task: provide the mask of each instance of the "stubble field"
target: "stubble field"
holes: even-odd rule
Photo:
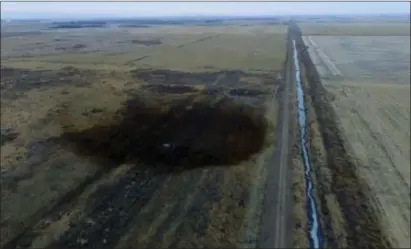
[[[309,35],[303,37],[308,52],[320,76],[323,85],[326,91],[322,96],[318,93],[315,101],[329,103],[336,114],[335,124],[341,132],[343,150],[347,152],[346,158],[354,164],[354,172],[367,202],[370,207],[367,212],[372,212],[376,215],[365,215],[369,218],[373,217],[392,247],[409,248],[410,224],[410,106],[410,35],[392,36],[395,29],[387,29],[375,30],[371,36],[366,31],[362,37],[353,26],[350,32],[337,32],[339,26],[331,32],[333,36],[321,29],[317,29],[318,34],[301,24],[302,32]],[[330,208],[331,218],[344,217],[344,206]],[[349,182],[352,176],[348,175],[339,177],[347,183],[341,185],[349,193]],[[318,141],[318,144],[327,143],[327,139],[323,137],[324,142]],[[344,165],[344,158],[340,158],[339,164]],[[330,143],[324,149],[329,150]],[[350,241],[350,235],[344,235]],[[382,241],[375,237],[373,241]],[[316,137],[321,135],[318,131]],[[323,161],[328,159],[323,156]],[[363,197],[358,196],[358,201]],[[360,208],[365,211],[365,206]],[[336,185],[341,184],[336,181]]]

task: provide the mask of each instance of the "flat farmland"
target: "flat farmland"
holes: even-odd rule
[[[355,166],[356,175],[365,183],[364,187],[368,202],[376,214],[379,224],[392,247],[410,248],[410,142],[410,37],[405,35],[392,35],[392,32],[382,30],[378,32],[374,30],[373,36],[347,35],[343,32],[332,32],[333,35],[324,35],[325,31],[320,32],[315,35],[302,36],[313,63],[316,67],[327,93],[326,97],[329,101],[336,114],[336,123],[339,127],[344,141],[346,151],[352,159]],[[307,28],[302,25],[303,34],[316,34]]]
[[[51,29],[44,23],[6,24],[2,31],[1,78],[1,248],[91,247],[108,248],[206,247],[254,247],[257,240],[266,173],[275,140],[286,43],[286,26],[247,23],[208,26],[192,25],[158,25],[130,28],[119,27],[64,29]]]
[[[244,26],[234,25],[218,27],[181,27],[161,25],[150,28],[131,29],[121,28],[106,28],[102,30],[76,30],[72,32],[62,31],[50,31],[30,36],[30,40],[20,37],[7,37],[2,40],[3,44],[2,62],[14,67],[51,68],[63,67],[68,65],[91,69],[113,69],[126,71],[138,67],[153,67],[174,69],[178,70],[201,71],[212,69],[223,69],[260,70],[271,71],[276,68],[282,68],[283,51],[285,51],[285,38],[286,26],[277,25],[271,26],[266,25]],[[274,42],[277,46],[271,46]]]
[[[319,71],[322,77],[332,79],[332,76],[342,76],[343,80],[350,81],[361,81],[392,84],[409,84],[410,52],[410,36],[304,36],[306,45],[310,47],[310,52],[314,62],[318,65]]]
[[[374,20],[369,21],[354,21],[343,23],[338,23],[331,21],[326,22],[322,23],[310,22],[311,21],[299,23],[301,30],[305,36],[315,35],[316,36],[328,35],[331,36],[361,36],[359,37],[368,36],[409,36],[410,34],[409,23],[402,21],[398,22],[398,21],[391,22]]]

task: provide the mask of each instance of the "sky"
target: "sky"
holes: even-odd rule
[[[103,17],[107,18],[114,17],[145,17],[168,16],[191,16],[195,15],[208,16],[249,16],[288,15],[311,14],[315,15],[332,14],[410,14],[410,2],[5,2],[1,1],[1,19],[8,19],[37,18],[98,18]]]

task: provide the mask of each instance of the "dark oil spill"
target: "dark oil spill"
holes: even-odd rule
[[[260,151],[264,144],[266,129],[266,121],[261,110],[223,98],[217,101],[205,96],[202,101],[192,101],[192,96],[174,102],[167,107],[163,105],[149,106],[140,99],[136,98],[127,101],[115,117],[116,121],[108,125],[100,125],[78,132],[65,132],[58,140],[72,149],[79,155],[97,159],[99,163],[108,162],[112,165],[117,165],[126,161],[137,161],[149,166],[156,165],[162,165],[170,169],[177,166],[187,169],[210,165],[232,165],[248,159],[252,155]]]

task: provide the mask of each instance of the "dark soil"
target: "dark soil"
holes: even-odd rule
[[[83,44],[76,44],[71,46],[65,47],[57,47],[56,50],[64,50],[62,51],[69,50],[80,50],[88,47],[87,45]]]
[[[198,84],[210,84],[214,82],[220,74],[219,72],[200,72],[202,73],[184,72],[176,71],[165,69],[143,70],[137,69],[130,72],[133,78],[143,81],[147,83],[151,83],[155,84],[157,83],[172,84],[189,84],[193,85]]]
[[[227,165],[234,164],[247,159],[262,148],[265,139],[266,123],[261,110],[242,104],[236,103],[227,98],[217,99],[205,96],[199,101],[192,101],[193,96],[174,101],[166,111],[164,105],[152,106],[137,98],[127,101],[124,106],[116,115],[116,119],[111,125],[101,125],[79,132],[66,132],[59,139],[83,156],[92,156],[98,160],[118,164],[127,161],[139,161],[151,165],[181,166],[186,169],[210,165]]]
[[[221,84],[229,86],[235,86],[238,82],[241,76],[245,75],[245,73],[241,71],[237,70],[232,70],[224,72],[224,76],[223,80],[220,81],[220,85]]]
[[[8,128],[0,128],[0,144],[1,146],[16,139],[18,135],[19,134],[15,132],[14,133],[12,129]]]
[[[254,97],[267,94],[269,93],[260,90],[252,89],[240,88],[236,88],[238,89],[231,89],[229,93],[234,96],[239,96]]]
[[[38,140],[30,142],[26,145],[27,151],[27,155],[24,161],[22,161],[17,169],[9,172],[2,172],[1,177],[1,183],[3,189],[12,189],[18,181],[32,177],[37,168],[42,166],[45,161],[58,150],[58,146],[50,141],[44,140]]]
[[[87,87],[92,81],[90,77],[96,76],[93,72],[78,69],[74,67],[66,67],[60,70],[55,71],[47,70],[39,70],[21,69],[6,67],[1,67],[1,89],[2,97],[15,97],[20,94],[35,89],[52,87],[70,84],[77,87]]]
[[[198,85],[216,85],[227,86],[232,87],[237,85],[239,81],[240,77],[250,75],[250,74],[240,70],[224,70],[217,72],[188,72],[176,71],[165,69],[138,69],[130,71],[130,73],[132,78],[151,84],[168,84]],[[257,75],[265,78],[270,76],[262,75]]]
[[[157,84],[154,84],[150,85],[142,85],[140,89],[147,90],[157,93],[175,94],[190,93],[197,92],[198,90],[192,87],[184,85],[169,85]]]

